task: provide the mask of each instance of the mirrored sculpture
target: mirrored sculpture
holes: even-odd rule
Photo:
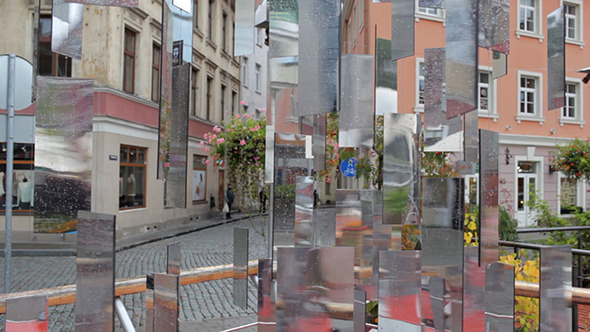
[[[53,0],[52,13],[52,23],[51,48],[52,52],[58,53],[71,58],[80,60],[82,57],[82,43],[83,11],[84,7],[83,4],[66,2],[65,0]]]
[[[249,239],[249,230],[246,228],[239,228],[234,228],[233,259],[233,286],[234,304],[244,309],[248,309],[247,297],[248,299],[248,267],[249,245],[248,243]]]
[[[239,56],[252,54],[254,53],[255,33],[254,21],[255,13],[255,1],[251,0],[235,0],[235,12],[234,45],[234,56]]]
[[[547,15],[547,61],[548,83],[547,87],[548,105],[547,110],[553,110],[565,106],[565,17],[565,11],[563,5]]]
[[[40,295],[38,296],[30,296],[12,299],[7,299],[6,304],[5,325],[4,327],[6,332],[37,331],[48,331],[48,297]]]

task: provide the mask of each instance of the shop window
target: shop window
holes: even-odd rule
[[[120,166],[119,189],[119,205],[120,209],[128,209],[145,207],[146,179],[147,148],[121,145],[120,150]]]
[[[12,197],[12,208],[15,213],[26,212],[32,212],[34,208],[34,145],[25,143],[14,143],[13,166]],[[5,212],[6,204],[6,194],[7,184],[6,175],[7,143],[0,143],[0,210]]]
[[[193,167],[192,200],[194,202],[201,202],[206,200],[207,196],[207,181],[206,183],[207,175],[207,163],[206,165],[207,156],[193,155]]]
[[[48,76],[71,77],[72,66],[72,62],[71,58],[52,52],[51,45],[52,23],[52,19],[51,15],[41,15],[39,21],[38,57],[39,75],[42,76]]]

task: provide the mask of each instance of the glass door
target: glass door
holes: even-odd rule
[[[516,218],[518,222],[518,227],[527,227],[535,225],[535,215],[529,206],[529,203],[533,197],[532,193],[537,187],[537,179],[538,177],[536,173],[537,166],[535,162],[526,161],[522,161],[518,163],[517,173],[516,190],[517,198],[516,196],[517,204]]]

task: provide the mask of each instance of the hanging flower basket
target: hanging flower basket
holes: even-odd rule
[[[556,169],[561,172],[570,179],[575,180],[581,180],[586,181],[590,180],[590,139],[583,140],[577,139],[565,145],[558,146],[558,151],[555,157],[555,160],[549,160],[554,164]]]

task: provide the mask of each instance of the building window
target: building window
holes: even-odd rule
[[[567,124],[573,124],[584,125],[583,113],[582,108],[583,102],[582,85],[581,80],[572,78],[571,78],[566,82],[565,95],[565,105],[562,109],[560,121],[560,125]]]
[[[213,12],[214,0],[209,0],[208,7],[208,27],[207,36],[209,40],[212,40],[213,32]]]
[[[12,208],[15,213],[24,212],[32,212],[34,205],[34,145],[26,143],[14,143],[13,148],[13,162],[12,201]],[[4,211],[6,207],[6,188],[7,190],[6,173],[7,143],[0,143],[0,210]]]
[[[256,44],[261,47],[263,43],[264,39],[264,30],[260,28],[256,29]]]
[[[221,104],[221,108],[222,120],[225,120],[226,110],[226,86],[222,84],[221,87],[221,99],[220,97]]]
[[[242,84],[244,87],[248,87],[248,67],[247,69],[248,63],[248,59],[245,57],[243,57],[242,60]]]
[[[578,103],[576,102],[577,96],[577,89],[576,84],[568,83],[566,84],[565,99],[565,105],[562,110],[562,114],[563,118],[576,119],[576,108]]]
[[[444,20],[443,11],[441,8],[437,8],[423,7],[419,6],[419,1],[416,1],[415,14],[416,18],[421,19],[419,18],[443,22]]]
[[[130,93],[134,93],[135,58],[136,40],[136,33],[131,30],[126,28],[124,34],[124,52],[123,85],[123,91]]]
[[[192,201],[195,202],[205,201],[207,196],[207,187],[206,183],[207,177],[207,162],[206,164],[207,156],[193,155],[193,176]]]
[[[262,88],[261,68],[261,66],[260,64],[256,64],[255,67],[256,85],[256,92],[261,92]]]
[[[417,91],[416,98],[416,106],[419,107],[424,107],[425,100],[424,99],[424,88],[425,84],[424,71],[424,61],[420,59],[419,59],[417,63],[416,90]]]
[[[146,179],[147,148],[140,147],[121,145],[120,150],[120,159],[119,198],[119,205],[120,209],[128,209],[145,207]]]
[[[206,120],[211,120],[212,111],[213,93],[213,78],[208,76],[207,79],[207,94],[206,115]]]
[[[435,8],[423,7],[419,7],[418,10],[419,13],[436,16],[439,16],[440,10],[441,9]]]
[[[52,52],[51,47],[52,21],[52,17],[49,15],[41,15],[39,21],[38,59],[39,73],[40,76],[48,76],[71,77],[71,58]]]
[[[194,28],[199,29],[199,25],[198,12],[199,14],[198,7],[198,0],[193,0],[193,24]]]
[[[540,22],[539,16],[540,10],[538,0],[519,0],[519,13],[518,30],[531,33],[540,33]]]
[[[478,106],[480,112],[491,112],[491,76],[489,72],[479,72],[479,87]]]
[[[199,114],[198,110],[200,106],[199,104],[200,100],[199,95],[199,89],[198,85],[199,79],[199,71],[197,68],[193,67],[191,70],[191,92],[190,90],[191,98],[191,114],[195,116],[198,116]]]
[[[518,77],[519,81],[519,108],[517,116],[517,121],[524,120],[534,120],[542,122],[544,120],[541,115],[542,106],[541,101],[542,95],[540,90],[542,86],[541,79],[541,75],[536,73],[519,73]]]
[[[159,45],[153,44],[152,59],[152,88],[151,97],[153,101],[158,102],[160,97],[160,67],[161,49]]]
[[[566,41],[576,43],[576,42],[581,43],[583,39],[582,37],[583,17],[582,15],[583,11],[583,2],[580,0],[570,0],[572,1],[563,2],[565,15]]]
[[[560,174],[559,179],[559,215],[570,215],[576,212],[582,212],[585,207],[583,196],[584,190],[584,186],[582,182],[579,183]]]
[[[231,106],[232,115],[238,113],[237,106],[238,108],[238,94],[236,91],[232,91],[232,108]]]
[[[222,19],[222,43],[221,41],[223,51],[227,52],[228,51],[227,38],[227,28],[226,30],[227,22],[227,15],[224,11]]]

